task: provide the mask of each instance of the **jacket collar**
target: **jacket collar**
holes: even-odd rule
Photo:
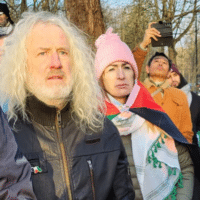
[[[157,84],[152,80],[150,78],[146,78],[144,82],[144,83],[147,88],[148,89],[152,87],[162,87],[160,88],[165,89],[169,87],[170,87],[170,86],[167,80],[166,80],[158,85],[159,84]]]
[[[30,118],[30,119],[35,121],[36,122],[45,126],[55,126],[55,121],[58,110],[57,108],[53,106],[49,106],[44,103],[38,99],[34,96],[28,96],[26,100],[26,111]],[[70,103],[68,103],[61,111],[61,120],[62,126],[65,126],[70,117]]]

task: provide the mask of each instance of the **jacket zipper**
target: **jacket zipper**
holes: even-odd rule
[[[59,109],[57,112],[57,117],[55,122],[57,135],[58,139],[61,152],[62,157],[63,169],[64,167],[65,180],[67,188],[69,200],[72,200],[72,193],[70,184],[69,169],[67,161],[67,158],[64,146],[63,141],[61,137],[61,115]]]
[[[94,177],[93,168],[91,160],[87,160],[87,162],[89,167],[91,182],[92,190],[93,200],[95,200],[95,192],[94,181]]]

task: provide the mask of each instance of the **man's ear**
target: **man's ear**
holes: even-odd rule
[[[146,67],[146,73],[149,74],[150,72],[149,68],[150,68],[147,64]]]

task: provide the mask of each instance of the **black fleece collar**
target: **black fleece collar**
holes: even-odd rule
[[[49,106],[44,103],[38,99],[34,96],[28,96],[26,102],[26,110],[30,118],[40,124],[46,126],[55,126],[55,121],[58,109],[57,108],[53,106]],[[61,111],[61,120],[62,126],[65,126],[68,121],[70,120],[71,116],[70,107],[70,103],[68,103]]]

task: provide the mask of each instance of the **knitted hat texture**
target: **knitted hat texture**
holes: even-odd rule
[[[114,30],[110,27],[106,32],[107,33],[103,34],[96,40],[95,45],[97,49],[96,55],[95,58],[95,66],[96,76],[98,80],[107,66],[114,62],[121,61],[128,62],[132,67],[135,74],[135,77],[137,80],[138,76],[138,70],[136,62],[132,53],[130,49],[125,43],[121,41],[119,36],[116,34],[111,32]]]
[[[180,73],[176,65],[173,63],[171,66],[171,72],[176,72],[179,76],[180,74]]]

